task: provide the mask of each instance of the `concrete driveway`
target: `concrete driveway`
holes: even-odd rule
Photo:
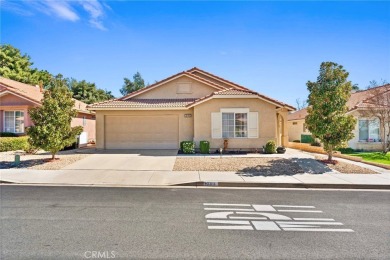
[[[83,159],[65,167],[62,169],[73,170],[115,170],[138,171],[172,171],[176,158],[177,150],[105,150],[103,151],[99,151]]]

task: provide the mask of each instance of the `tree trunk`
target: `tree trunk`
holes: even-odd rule
[[[52,153],[52,160],[56,159],[55,158],[55,153]]]
[[[332,152],[328,152],[328,161],[332,161],[333,156],[333,152],[331,151]]]

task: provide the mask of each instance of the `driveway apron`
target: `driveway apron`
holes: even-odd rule
[[[172,171],[176,158],[177,150],[103,150],[74,163],[63,168],[67,170],[112,170],[135,171]]]

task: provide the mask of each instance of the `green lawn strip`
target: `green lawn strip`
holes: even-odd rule
[[[360,157],[365,161],[379,163],[383,164],[390,165],[390,153],[389,153],[386,155],[382,154],[384,153],[376,152],[367,152],[365,153],[354,153],[348,154],[348,155]]]

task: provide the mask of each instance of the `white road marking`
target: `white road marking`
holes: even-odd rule
[[[217,203],[203,203],[204,206],[242,206],[249,207],[252,205],[250,204],[233,204]]]
[[[245,225],[250,225],[250,222],[248,221],[232,220],[207,220],[208,223],[213,223],[224,224],[228,224]]]
[[[305,206],[289,205],[272,205],[273,207],[288,208],[316,208],[313,206]]]
[[[303,212],[312,213],[322,213],[322,211],[318,210],[278,210],[278,212],[300,212],[305,213]]]
[[[252,226],[208,226],[208,229],[215,229],[232,230],[253,230]]]
[[[262,211],[270,212],[270,211],[272,212],[277,211],[270,205],[258,205],[254,204],[253,206],[252,204],[253,208],[257,211],[259,211],[264,212]]]
[[[252,212],[256,210],[252,209],[248,209],[232,208],[206,208],[203,210],[213,210],[224,211],[228,210],[241,211],[252,211]]]
[[[252,223],[256,229],[256,230],[271,231],[279,231],[281,230],[274,222],[270,221],[253,221]]]
[[[334,219],[328,218],[293,218],[294,220],[301,221],[335,221]]]
[[[289,231],[306,231],[323,232],[355,232],[351,229],[332,229],[314,228],[285,228],[282,230]]]
[[[314,225],[343,225],[343,223],[337,222],[299,222],[283,221],[275,221],[279,224],[301,224],[305,225],[303,224]]]
[[[229,214],[234,214],[234,212],[213,212],[215,213],[210,213],[205,216],[205,218],[220,219],[227,219]]]
[[[241,219],[256,220],[264,220],[268,218],[262,217],[238,217],[232,216],[228,218],[231,219]]]
[[[320,228],[320,226],[308,225],[297,225],[293,224],[295,225],[285,224],[279,224],[280,227],[284,229],[285,228]]]

